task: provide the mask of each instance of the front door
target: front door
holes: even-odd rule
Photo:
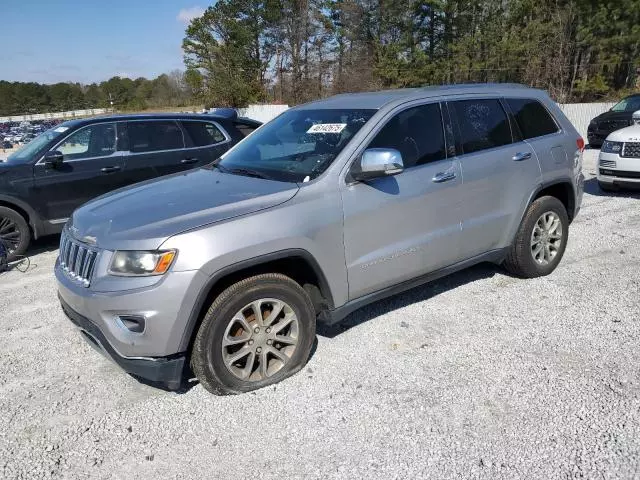
[[[77,207],[96,197],[127,184],[121,152],[116,150],[116,127],[114,123],[97,123],[80,128],[50,150],[58,150],[64,155],[62,164],[56,168],[47,167],[41,159],[34,167],[33,197],[38,211],[43,219],[55,223],[63,223]]]
[[[393,116],[376,135],[367,148],[392,148],[401,151],[405,170],[398,175],[344,185],[342,193],[344,216],[344,238],[350,300],[455,263],[459,256],[460,226],[459,189],[461,185],[460,167],[456,158],[448,158],[440,103],[432,103],[408,108]]]

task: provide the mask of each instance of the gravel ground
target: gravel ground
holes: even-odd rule
[[[37,244],[28,273],[11,272],[0,277],[0,477],[7,478],[334,478],[640,478],[640,284],[640,195],[602,195],[592,179],[597,152],[586,151],[585,170],[589,179],[581,213],[571,228],[569,245],[560,267],[549,277],[533,280],[517,280],[490,266],[480,266],[353,313],[343,327],[319,334],[317,348],[304,371],[275,387],[240,396],[212,397],[199,385],[182,394],[169,393],[138,383],[91,349],[66,319],[57,304],[52,269],[56,255],[56,238]]]

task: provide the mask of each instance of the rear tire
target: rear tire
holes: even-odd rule
[[[504,263],[504,267],[511,273],[517,276],[525,278],[532,278],[547,275],[554,271],[563,256],[567,243],[569,222],[566,209],[559,199],[549,196],[545,196],[535,200],[528,208],[519,228],[509,253]]]
[[[301,286],[287,276],[279,274],[262,274],[242,280],[223,291],[215,300],[207,312],[197,333],[191,355],[191,366],[196,376],[205,389],[217,395],[237,394],[254,390],[277,383],[299,371],[307,361],[315,338],[316,317],[313,305],[308,295]]]
[[[610,184],[603,182],[598,181],[598,185],[600,189],[601,190],[605,192],[618,192],[619,188],[613,184]]]
[[[31,233],[28,225],[25,219],[18,212],[6,207],[0,207],[0,240],[4,245],[8,253],[8,261],[10,262],[15,260],[25,253],[31,241]]]

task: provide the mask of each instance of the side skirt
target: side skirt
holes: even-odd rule
[[[352,300],[341,306],[335,309],[322,311],[318,317],[319,322],[325,325],[333,325],[338,323],[354,311],[364,306],[379,300],[395,295],[454,273],[465,269],[477,264],[485,262],[499,264],[505,259],[509,249],[505,248],[491,251],[438,270],[366,295],[362,297]]]

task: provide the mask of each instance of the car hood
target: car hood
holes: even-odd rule
[[[254,212],[281,204],[292,198],[299,189],[297,184],[223,173],[216,169],[202,168],[145,182],[109,193],[89,202],[74,212],[71,224],[72,234],[78,238],[109,250],[152,250],[157,248],[169,237],[195,228]]]
[[[608,135],[606,139],[610,141],[623,142],[640,142],[640,125],[634,125],[615,131]]]
[[[593,119],[592,122],[599,123],[605,121],[621,121],[625,120],[629,121],[632,117],[632,112],[620,112],[606,111]]]

